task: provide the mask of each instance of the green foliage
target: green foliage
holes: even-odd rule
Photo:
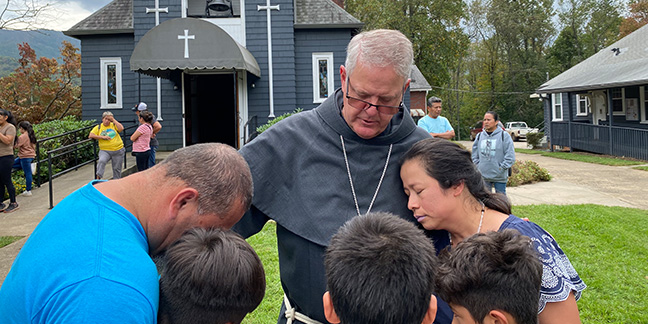
[[[645,164],[646,162],[637,160],[605,155],[600,155],[591,153],[577,152],[553,152],[523,149],[515,149],[516,152],[528,154],[539,154],[543,156],[590,163],[614,166],[627,166]]]
[[[371,0],[346,0],[345,9],[352,15],[365,23],[364,30],[371,30],[381,28],[395,29],[400,31],[412,41],[414,48],[414,56],[415,62],[429,83],[436,86],[446,84],[450,79],[451,72],[455,70],[460,59],[465,55],[469,40],[460,23],[465,16],[466,4],[460,0],[419,0],[397,1]]]
[[[304,110],[300,108],[297,108],[297,109],[290,113],[286,113],[277,117],[272,120],[269,121],[265,124],[258,127],[257,127],[256,131],[260,134],[262,133],[270,127],[280,121],[290,116],[300,112]]]
[[[648,265],[645,261],[648,257],[648,215],[648,211],[639,209],[593,205],[571,205],[563,206],[536,205],[532,206],[514,206],[513,211],[518,217],[526,217],[538,224],[550,233],[560,245],[583,280],[588,286],[578,303],[582,323],[645,323],[648,312]]]
[[[527,145],[529,145],[533,148],[537,148],[540,147],[540,143],[542,139],[544,136],[544,132],[530,132],[532,133],[527,133],[526,138]]]
[[[1,248],[14,242],[24,237],[22,236],[0,236],[0,248]]]
[[[283,291],[280,283],[279,264],[276,235],[276,222],[270,221],[265,226],[262,231],[247,239],[248,243],[253,247],[261,260],[263,264],[266,277],[266,292],[263,301],[255,311],[247,315],[241,324],[275,323],[283,300]]]
[[[648,171],[648,166],[638,166],[633,168],[634,169],[645,171]]]
[[[84,128],[84,130],[39,143],[39,151],[38,159],[43,160],[38,171],[43,181],[47,180],[49,176],[47,164],[47,152],[74,143],[87,139],[91,129],[89,127],[98,123],[94,120],[78,120],[73,116],[67,116],[61,119],[34,125],[33,129],[38,140]],[[85,148],[74,153],[69,153],[55,159],[52,168],[54,173],[61,171],[88,160],[94,158],[94,153],[91,142]],[[34,174],[34,180],[37,175]]]
[[[528,184],[541,181],[551,181],[551,176],[547,170],[539,166],[536,162],[532,161],[516,161],[512,167],[512,174],[508,180],[507,186],[513,187],[525,184]]]

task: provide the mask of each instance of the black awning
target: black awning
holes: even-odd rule
[[[130,59],[130,69],[149,75],[158,77],[169,78],[172,71],[177,70],[188,72],[194,71],[245,70],[260,78],[260,69],[253,55],[244,47],[229,36],[226,32],[216,25],[204,20],[192,18],[176,18],[164,22],[149,31],[140,39],[133,52]]]

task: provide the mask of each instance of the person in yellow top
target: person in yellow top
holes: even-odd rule
[[[117,179],[121,178],[122,165],[124,157],[125,151],[123,142],[119,134],[124,128],[122,124],[116,120],[111,112],[107,111],[102,114],[102,123],[101,123],[93,128],[88,137],[97,140],[100,150],[98,155],[96,179],[102,179],[106,164],[110,159],[112,163],[113,179]]]

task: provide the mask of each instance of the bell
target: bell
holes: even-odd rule
[[[207,6],[210,10],[219,11],[217,12],[230,11],[231,9],[231,3],[229,4],[224,0],[214,0],[210,2],[209,2]]]

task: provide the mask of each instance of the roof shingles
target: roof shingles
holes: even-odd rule
[[[63,33],[69,36],[97,34],[122,33],[133,33],[133,16],[132,12],[133,6],[132,0],[114,0],[91,15]]]

